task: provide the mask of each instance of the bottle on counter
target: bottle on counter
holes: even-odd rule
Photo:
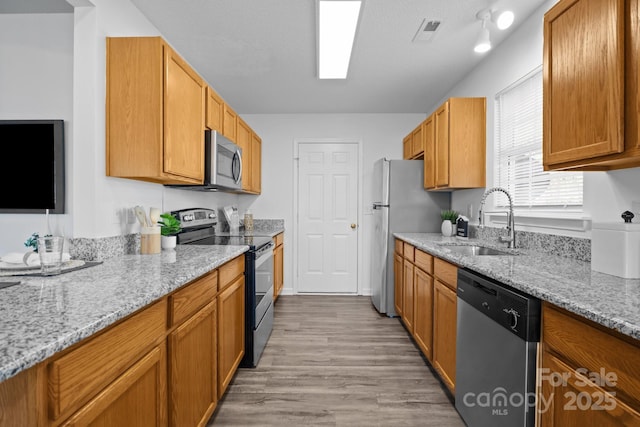
[[[244,222],[245,234],[252,234],[254,230],[254,226],[253,215],[251,211],[247,210],[244,215]]]

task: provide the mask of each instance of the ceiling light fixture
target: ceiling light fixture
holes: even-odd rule
[[[356,1],[318,0],[318,20],[317,24],[318,32],[318,79],[346,79],[354,40],[361,7],[361,0]]]
[[[504,30],[510,27],[514,21],[515,17],[513,12],[508,10],[502,11],[493,11],[489,9],[484,9],[477,13],[476,18],[482,22],[482,28],[473,50],[478,53],[483,53],[489,51],[492,47],[490,39],[490,32],[488,26],[489,22],[493,23],[499,30]]]
[[[488,12],[481,16],[478,14],[478,18],[482,20],[482,28],[473,50],[478,53],[485,53],[491,49],[490,33],[487,27],[487,23],[490,18],[490,13]]]

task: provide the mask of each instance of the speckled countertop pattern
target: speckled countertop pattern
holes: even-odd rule
[[[85,269],[52,277],[17,277],[21,284],[0,290],[0,382],[5,380],[91,335],[168,294],[189,282],[247,251],[249,246],[218,246],[178,245],[175,251],[163,251],[159,254],[149,255],[125,255],[105,260],[103,264]],[[4,282],[14,278],[3,278]]]
[[[592,271],[590,263],[552,255],[542,254],[520,249],[510,250],[475,239],[462,240],[433,233],[394,233],[394,236],[413,245],[422,250],[459,266],[464,267],[582,316],[636,339],[640,339],[640,279],[627,279]],[[479,244],[517,253],[513,256],[471,256],[459,254],[447,248],[447,244]]]

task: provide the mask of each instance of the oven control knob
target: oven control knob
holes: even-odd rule
[[[216,217],[215,213],[209,213],[208,216],[209,219],[215,219]]]
[[[518,323],[518,319],[520,315],[516,310],[512,308],[508,309],[504,308],[503,311],[504,312],[509,316],[510,325],[509,325],[512,330],[516,330]]]

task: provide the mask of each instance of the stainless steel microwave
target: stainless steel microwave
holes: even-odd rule
[[[204,183],[201,185],[185,185],[175,184],[166,186],[177,188],[200,191],[215,191],[220,190],[225,191],[238,192],[242,192],[242,149],[236,144],[217,131],[205,130],[205,164]]]

